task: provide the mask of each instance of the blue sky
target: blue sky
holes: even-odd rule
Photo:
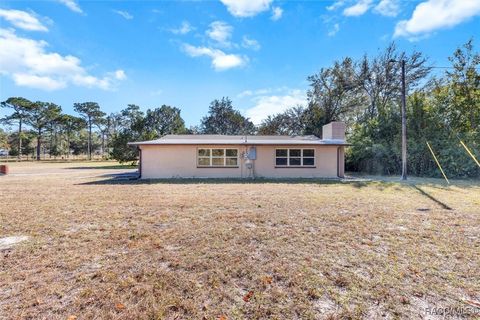
[[[11,96],[22,96],[32,100],[50,101],[61,105],[65,113],[73,113],[73,102],[97,101],[107,113],[121,110],[131,103],[140,105],[144,110],[166,104],[179,107],[188,126],[198,124],[213,99],[229,95],[237,109],[257,123],[268,114],[277,113],[289,107],[304,103],[308,84],[305,78],[344,56],[359,58],[365,53],[374,54],[394,40],[400,49],[410,51],[416,49],[425,53],[436,66],[449,66],[447,58],[455,48],[473,37],[480,42],[480,0],[427,0],[411,1],[389,0],[286,1],[258,0],[186,1],[81,1],[69,0],[47,1],[6,1],[0,3],[0,97],[2,101]]]

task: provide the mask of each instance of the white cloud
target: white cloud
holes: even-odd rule
[[[42,89],[45,90],[54,90],[63,88],[71,84],[89,87],[95,87],[106,90],[112,89],[117,81],[125,79],[127,74],[122,70],[118,70],[107,74],[101,78],[90,75],[81,64],[80,59],[71,55],[63,56],[54,52],[47,52],[46,49],[48,43],[44,41],[25,38],[16,35],[14,30],[10,29],[0,29],[0,66],[0,74],[3,76],[8,76],[12,78],[16,85]]]
[[[398,1],[399,0],[382,0],[374,7],[374,12],[384,16],[392,17],[396,17],[398,15],[400,8]]]
[[[209,28],[206,32],[207,36],[218,43],[219,44],[223,46],[229,47],[231,45],[230,40],[233,31],[233,27],[226,23],[222,21],[215,21],[211,23]]]
[[[256,15],[264,11],[268,11],[273,0],[220,0],[227,8],[230,13],[234,16],[239,17],[251,17]]]
[[[273,7],[272,9],[272,13],[271,20],[276,21],[280,19],[282,17],[283,13],[283,9],[279,7]]]
[[[82,10],[78,4],[75,0],[58,0],[58,1],[66,6],[71,10],[78,13],[83,13],[83,11]]]
[[[384,16],[393,17],[397,16],[400,10],[399,0],[380,0],[375,6],[373,12]],[[346,7],[343,11],[343,15],[348,16],[360,16],[366,13],[373,5],[374,0],[357,0],[353,5]],[[325,7],[329,11],[334,11],[346,5],[348,1],[342,0],[337,0],[332,5]]]
[[[404,36],[412,39],[432,32],[439,29],[450,28],[470,19],[475,16],[480,15],[480,0],[428,0],[417,5],[410,19],[399,21],[395,28],[394,37]]]
[[[305,105],[307,100],[305,90],[293,89],[295,90],[282,88],[278,95],[262,95],[254,96],[252,100],[256,105],[246,110],[247,117],[250,118],[253,123],[258,124],[268,116],[277,114],[297,105]]]
[[[0,9],[0,17],[6,20],[16,27],[19,28],[30,31],[48,31],[47,27],[44,26],[34,15],[34,14],[19,10],[14,10]]]
[[[192,31],[193,29],[193,28],[188,21],[183,21],[180,27],[178,28],[170,29],[171,32],[175,34],[179,34],[183,35],[188,33]]]
[[[332,11],[336,10],[341,7],[345,5],[345,0],[339,0],[335,1],[332,5],[326,7],[326,8],[328,11]]]
[[[221,50],[204,47],[196,47],[188,44],[184,44],[183,49],[189,56],[194,57],[207,56],[212,59],[212,65],[215,70],[220,71],[243,66],[248,63],[248,58],[246,57],[234,54],[227,54]]]
[[[258,41],[254,39],[252,39],[247,36],[243,36],[242,41],[242,45],[243,47],[248,49],[259,50],[261,47]]]
[[[360,16],[366,13],[370,7],[372,3],[372,0],[359,0],[352,6],[348,7],[343,10],[343,15],[348,16]]]
[[[253,95],[253,91],[251,90],[247,90],[243,91],[237,95],[238,98],[242,98],[244,97],[251,96]]]
[[[283,92],[287,89],[283,87],[282,87],[274,90],[270,88],[265,88],[254,90],[247,90],[243,91],[237,95],[238,98],[242,98],[252,96],[256,96],[265,95],[274,92]]]
[[[133,19],[133,14],[132,16],[129,12],[120,10],[113,10],[113,12],[114,12],[126,19],[129,20]]]
[[[29,74],[17,73],[12,75],[14,81],[16,85],[21,86],[33,88],[42,89],[49,91],[51,91],[63,88],[66,86],[66,83],[63,81],[53,79],[47,76],[40,76]]]
[[[125,80],[127,78],[126,74],[124,70],[119,69],[114,72],[114,75],[117,80]]]
[[[330,37],[332,37],[337,34],[340,29],[340,27],[338,23],[336,23],[332,26],[334,27],[326,34]]]
[[[87,87],[91,88],[96,87],[105,90],[109,90],[112,88],[112,84],[113,78],[109,75],[102,78],[97,78],[97,77],[86,74],[78,74],[72,76],[72,81],[75,85]]]

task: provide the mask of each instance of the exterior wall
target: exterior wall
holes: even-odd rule
[[[342,147],[338,147],[338,177],[344,178],[345,176],[345,147],[341,146]]]
[[[257,156],[253,163],[253,169],[247,169],[242,154],[248,150],[251,146],[240,145],[236,146],[228,145],[204,145],[200,146],[194,145],[141,145],[141,167],[143,179],[168,178],[222,178],[227,177],[238,178],[254,176],[258,177],[281,178],[312,178],[316,177],[333,178],[343,175],[343,147],[333,146],[270,146],[264,145],[256,146]],[[219,168],[197,167],[197,148],[239,148],[239,166],[232,168]],[[315,167],[295,168],[275,167],[275,152],[276,148],[306,148],[315,149]],[[337,163],[342,165],[337,167]]]
[[[216,178],[229,177],[242,177],[241,169],[244,169],[241,162],[238,168],[204,168],[197,168],[197,150],[198,146],[194,145],[141,145],[142,159],[142,178],[148,179],[161,178],[178,178],[182,177],[187,178],[197,178],[212,177]],[[200,147],[211,148],[235,148],[238,146],[205,146]],[[244,147],[238,145],[239,153],[243,151]]]
[[[259,177],[280,177],[291,178],[295,177],[304,178],[312,178],[316,177],[335,178],[337,177],[337,146],[279,146],[257,146],[257,160],[255,160],[254,165],[255,175]],[[306,148],[315,149],[315,167],[292,168],[286,167],[275,167],[275,150],[280,148]]]

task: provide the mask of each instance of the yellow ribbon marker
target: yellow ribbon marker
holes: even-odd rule
[[[432,154],[433,157],[441,172],[448,184],[449,184],[449,181],[442,168],[439,162],[432,149],[430,145],[427,140],[427,142],[426,143],[429,149]]]
[[[479,167],[480,167],[480,163],[479,162],[475,157],[474,155],[464,143],[461,139],[460,142],[467,152],[472,158]]]

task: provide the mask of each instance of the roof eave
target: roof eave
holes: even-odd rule
[[[258,142],[234,142],[236,143],[228,142],[191,142],[187,143],[169,142],[160,142],[162,143],[154,142],[150,142],[129,142],[126,144],[130,146],[153,145],[280,145],[278,146],[287,145],[301,145],[324,146],[351,146],[351,144],[346,142],[319,143],[305,142],[281,142],[277,143],[265,142],[266,143]]]

